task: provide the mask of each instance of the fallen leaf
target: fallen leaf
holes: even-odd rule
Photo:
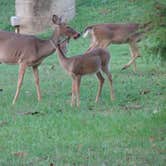
[[[107,15],[107,14],[111,13],[111,10],[109,9],[102,9],[98,12],[103,15]]]
[[[0,127],[2,127],[7,124],[9,123],[6,121],[1,121],[0,123]]]
[[[155,139],[152,135],[151,137],[150,135],[149,140],[151,143],[154,142]]]
[[[137,109],[137,110],[142,108],[142,106],[140,105],[126,105],[121,108],[125,110]]]
[[[151,90],[145,89],[140,91],[140,95],[144,95],[150,93],[150,91]]]
[[[80,151],[81,151],[81,150],[83,146],[82,144],[78,144],[77,150]]]
[[[35,115],[39,114],[40,115],[45,115],[43,114],[45,113],[36,111],[34,112],[29,111],[27,112],[20,112],[17,114],[24,115]]]
[[[13,155],[19,157],[23,157],[27,156],[27,153],[25,152],[14,152]]]
[[[53,65],[55,64],[51,65],[50,69],[51,67],[51,70],[53,70],[55,69],[55,65]]]

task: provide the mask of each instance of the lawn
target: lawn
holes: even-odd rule
[[[81,85],[80,108],[70,106],[71,90],[71,79],[59,64],[57,57],[55,53],[43,61],[39,68],[40,74],[40,80],[42,95],[42,101],[38,102],[37,100],[35,87],[31,69],[27,69],[19,98],[15,105],[11,105],[16,89],[18,66],[1,64],[0,67],[0,166],[48,166],[52,165],[61,166],[150,166],[164,166],[166,162],[166,77],[166,67],[160,63],[158,57],[155,58],[147,54],[143,48],[145,41],[142,41],[139,45],[142,56],[137,59],[137,73],[133,72],[131,67],[123,71],[120,70],[130,59],[128,46],[126,44],[122,45],[113,45],[109,47],[111,58],[110,67],[113,77],[113,82],[116,99],[115,101],[110,101],[109,90],[109,86],[107,78],[105,76],[105,83],[99,103],[94,102],[97,91],[98,83],[96,77],[92,75],[83,77]],[[142,12],[153,2],[149,1],[145,1],[144,5],[139,1],[128,1],[98,0],[86,1],[76,0],[77,4],[76,17],[69,24],[77,30],[82,31],[85,26],[98,22],[119,22],[140,21],[142,18],[135,17],[137,12]],[[76,41],[72,40],[70,44],[67,56],[70,56],[83,53],[88,47],[89,39],[80,38]],[[40,35],[46,37],[50,36],[50,31]],[[0,25],[2,29],[7,27],[7,23]],[[124,7],[128,6],[128,10]],[[135,12],[131,11],[135,8]]]

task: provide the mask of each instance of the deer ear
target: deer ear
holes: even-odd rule
[[[61,22],[62,18],[57,16],[57,15],[54,14],[52,18],[52,22],[55,24],[58,24],[58,26]]]

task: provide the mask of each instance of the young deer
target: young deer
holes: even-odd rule
[[[72,38],[76,39],[80,34],[60,20],[62,19],[55,15],[53,15],[52,20],[55,25],[55,29],[51,38],[47,40],[43,40],[38,38],[34,36],[29,35],[17,34],[12,32],[0,31],[0,63],[13,64],[18,64],[19,66],[18,80],[16,93],[13,100],[13,104],[15,103],[19,95],[20,90],[22,83],[25,71],[27,67],[32,67],[36,86],[38,100],[42,99],[41,98],[41,95],[39,83],[38,67],[41,63],[43,59],[52,54],[55,50],[54,44],[55,44],[59,41],[61,37],[65,37]],[[57,29],[58,27],[58,31],[57,33]]]
[[[121,69],[125,69],[127,68],[132,64],[134,65],[134,69],[133,67],[134,72],[136,72],[136,64],[135,59],[140,56],[137,44],[138,41],[140,41],[143,34],[144,33],[149,30],[149,26],[151,22],[149,22],[147,23],[142,25],[138,24],[133,24],[135,23],[129,24],[98,24],[86,27],[83,33],[83,37],[86,37],[89,32],[91,36],[91,42],[90,46],[87,51],[91,51],[93,49],[97,47],[105,48],[109,46],[111,44],[119,44],[128,43],[130,47],[131,56],[131,60]]]
[[[109,70],[109,64],[110,56],[109,52],[104,49],[100,48],[97,48],[82,55],[79,55],[71,57],[66,57],[64,53],[64,50],[66,46],[66,43],[64,43],[60,45],[58,43],[57,48],[57,50],[56,51],[58,55],[58,58],[62,67],[63,67],[72,78],[72,91],[71,106],[77,104],[78,107],[80,103],[80,89],[81,77],[84,75],[95,73],[96,73],[97,77],[99,81],[99,85],[97,94],[96,98],[96,102],[98,102],[102,89],[103,83],[104,83],[104,79],[101,73],[102,70],[107,75],[110,85],[110,94],[112,101],[114,98],[114,93],[112,85],[112,76]]]

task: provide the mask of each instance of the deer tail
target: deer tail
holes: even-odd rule
[[[88,28],[87,26],[83,32],[83,38],[87,37],[88,33],[90,33],[93,27],[94,26],[88,26]]]

